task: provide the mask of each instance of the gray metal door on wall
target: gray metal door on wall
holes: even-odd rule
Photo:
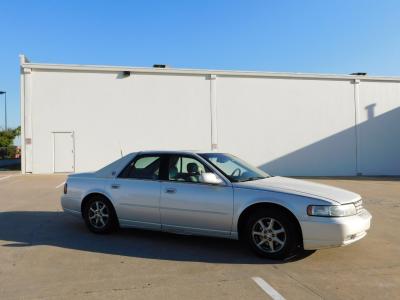
[[[73,132],[54,132],[54,173],[74,172],[74,137]]]

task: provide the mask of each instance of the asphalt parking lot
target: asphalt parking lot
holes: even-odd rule
[[[59,200],[65,175],[22,175],[11,172],[1,172],[0,180],[0,299],[49,299],[56,298],[69,299],[73,298],[98,299],[118,298],[129,299],[217,299],[271,299],[251,278],[260,277],[286,299],[400,299],[400,179],[312,179],[317,181],[352,190],[363,195],[365,207],[373,214],[372,228],[366,238],[355,244],[346,247],[310,252],[290,261],[278,262],[258,258],[236,241],[132,230],[123,230],[111,235],[96,235],[89,233],[81,219],[62,214]]]

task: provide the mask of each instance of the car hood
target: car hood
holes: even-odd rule
[[[234,183],[234,187],[263,190],[286,193],[315,198],[334,201],[341,204],[353,202],[358,200],[362,197],[355,193],[339,188],[326,185],[303,180],[289,178],[277,176],[258,180]]]

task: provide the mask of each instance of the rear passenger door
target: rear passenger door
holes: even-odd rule
[[[161,159],[161,155],[148,154],[136,156],[133,160],[121,173],[114,181],[109,188],[109,190],[115,203],[116,211],[121,225],[151,229],[161,229],[159,206],[160,198],[160,191],[161,185],[159,178]]]
[[[199,179],[201,172],[212,172],[209,167],[194,156],[184,155],[169,155],[168,158],[166,177],[162,182],[161,190],[160,211],[163,230],[184,233],[190,233],[222,236],[230,234],[232,225],[233,203],[233,191],[232,186],[228,184],[216,185],[201,183]]]

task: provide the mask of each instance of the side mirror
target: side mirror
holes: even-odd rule
[[[219,177],[215,174],[210,172],[208,173],[202,173],[200,176],[200,182],[203,183],[218,185],[220,185],[224,183],[224,181]]]

